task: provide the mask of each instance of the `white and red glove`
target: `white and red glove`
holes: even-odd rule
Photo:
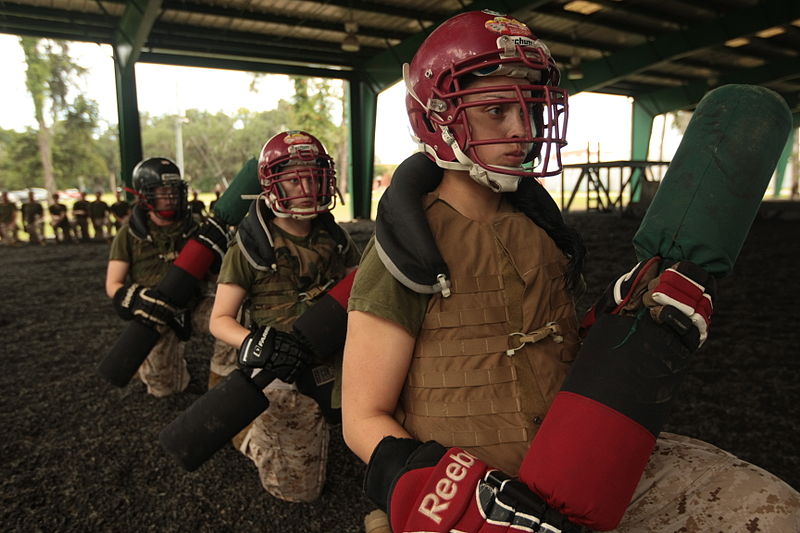
[[[695,264],[688,261],[681,261],[660,272],[664,262],[659,256],[639,263],[631,270],[609,285],[601,296],[585,315],[581,323],[581,333],[583,337],[602,314],[636,315],[643,307],[648,308],[653,319],[658,323],[670,325],[689,348],[695,349],[702,345],[707,338],[713,311],[713,301],[716,295],[716,279]]]
[[[695,264],[687,261],[681,261],[668,268],[658,276],[656,283],[645,296],[644,304],[651,309],[651,314],[657,322],[664,322],[669,320],[669,312],[665,307],[670,306],[676,309],[686,316],[699,333],[698,347],[704,343],[707,337],[713,311],[713,301],[716,291],[715,279]]]
[[[504,533],[514,531],[537,531],[553,533],[585,531],[548,506],[522,482],[490,467],[469,453],[459,448],[446,448],[433,441],[422,443],[415,440],[386,437],[377,446],[371,458],[365,480],[365,493],[381,508],[387,511],[393,532],[449,532]]]

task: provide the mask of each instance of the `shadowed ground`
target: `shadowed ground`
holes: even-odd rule
[[[192,339],[189,349],[192,382],[187,393],[161,400],[146,395],[142,384],[134,381],[124,389],[113,388],[97,377],[93,370],[123,329],[103,291],[107,246],[99,243],[59,246],[0,248],[0,429],[0,522],[2,531],[174,531],[359,532],[364,514],[372,508],[359,490],[364,467],[344,446],[337,426],[333,434],[327,486],[322,498],[314,504],[289,504],[272,498],[262,490],[254,466],[228,446],[197,471],[186,474],[158,445],[158,432],[206,390],[210,338]],[[710,339],[697,355],[668,429],[708,441],[775,473],[800,490],[800,321],[797,309],[800,287],[794,267],[800,257],[799,221],[757,220],[732,275],[722,281]],[[639,222],[605,214],[571,216],[569,220],[583,233],[591,253],[586,274],[590,289],[578,304],[583,311],[611,278],[633,266],[634,258],[630,240]],[[364,242],[371,227],[368,223],[346,225],[360,242]]]

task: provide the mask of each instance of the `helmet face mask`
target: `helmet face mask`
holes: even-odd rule
[[[266,201],[276,216],[284,218],[290,217],[300,219],[314,218],[317,214],[330,211],[335,205],[337,192],[333,159],[327,153],[321,142],[311,134],[301,131],[290,131],[277,134],[264,145],[259,159],[258,170],[259,177]]]
[[[176,164],[167,158],[150,158],[142,161],[133,169],[133,185],[140,204],[160,219],[171,221],[180,220],[189,213],[187,198],[188,186],[182,178],[179,169]]]
[[[506,191],[516,189],[519,178],[556,175],[561,171],[560,149],[564,146],[568,111],[567,92],[556,87],[561,77],[547,48],[522,22],[491,11],[472,11],[451,18],[434,31],[420,47],[410,65],[404,66],[404,76],[408,92],[406,103],[413,131],[422,147],[441,167],[469,171],[473,178],[495,190]],[[480,94],[501,94],[494,103],[528,110],[524,134],[513,137],[485,138],[469,121],[467,109],[492,103]],[[504,143],[525,144],[531,146],[522,164],[510,166],[497,165],[482,160],[476,152],[477,146]],[[496,87],[482,81],[480,88],[474,88],[476,80],[489,80],[497,77]],[[508,84],[509,78],[514,78],[516,83]]]

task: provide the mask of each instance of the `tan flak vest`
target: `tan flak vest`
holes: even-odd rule
[[[331,286],[344,277],[346,269],[345,260],[336,241],[329,233],[314,225],[310,238],[309,247],[299,245],[287,238],[273,227],[272,238],[274,242],[275,258],[274,268],[257,270],[256,281],[251,289],[249,306],[252,321],[259,325],[269,325],[288,332],[294,321],[316,302]]]
[[[425,200],[428,220],[440,251],[450,270],[452,284],[449,298],[438,293],[430,299],[396,415],[399,422],[420,441],[434,440],[447,447],[456,446],[467,450],[494,467],[515,475],[527,449],[564,378],[577,350],[577,324],[573,301],[563,282],[567,260],[548,235],[521,212],[514,212],[506,204],[491,223],[476,222],[461,215],[447,204],[430,194]]]

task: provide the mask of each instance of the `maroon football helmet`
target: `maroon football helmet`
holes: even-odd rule
[[[404,77],[408,93],[407,109],[413,132],[426,152],[440,167],[470,171],[473,178],[497,191],[514,191],[520,177],[540,177],[558,174],[561,170],[560,150],[565,144],[568,109],[568,92],[557,87],[561,76],[545,44],[535,36],[525,24],[511,17],[487,10],[462,13],[449,19],[432,32],[419,48],[411,63],[404,66]],[[463,101],[465,95],[491,92],[513,93],[510,97],[494,100],[499,104],[519,104],[520,108],[528,110],[524,137],[474,140],[465,109],[471,105]],[[493,166],[481,160],[474,149],[480,144],[523,143],[533,146],[520,167]],[[470,88],[469,81],[492,75],[526,79],[528,84]],[[481,98],[480,105],[486,105],[489,101]]]
[[[303,131],[286,131],[273,136],[263,147],[259,158],[258,169],[259,180],[271,209],[278,217],[312,218],[318,214],[330,211],[335,205],[337,192],[333,159],[328,155],[323,145],[315,136]]]

